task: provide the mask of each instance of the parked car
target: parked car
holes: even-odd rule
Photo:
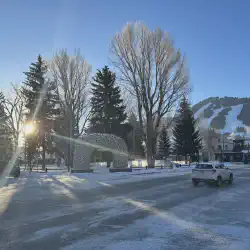
[[[233,172],[227,167],[225,167],[223,163],[198,163],[192,171],[192,182],[194,186],[196,186],[201,182],[215,182],[218,187],[221,186],[224,181],[226,181],[230,184],[234,183],[233,182],[233,177],[234,179]]]

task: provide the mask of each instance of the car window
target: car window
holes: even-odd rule
[[[224,165],[223,164],[219,164],[214,167],[217,169],[224,169]]]
[[[213,166],[210,164],[197,164],[195,168],[198,169],[213,169]]]
[[[206,169],[213,169],[213,166],[211,165],[206,165]]]

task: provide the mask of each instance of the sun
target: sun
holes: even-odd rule
[[[24,130],[25,135],[28,135],[33,133],[35,128],[34,124],[30,123],[27,123],[26,125],[25,123]]]

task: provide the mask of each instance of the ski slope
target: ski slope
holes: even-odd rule
[[[206,109],[207,108],[211,105],[210,101],[209,103],[203,106],[198,110],[197,111],[194,115],[195,120],[196,119],[201,117],[202,119],[203,117],[205,108]]]
[[[223,129],[221,129],[221,132],[226,133],[234,133],[235,135],[235,131],[237,127],[243,127],[247,130],[247,135],[250,135],[250,127],[244,125],[242,121],[238,120],[238,116],[241,112],[243,107],[243,104],[238,104],[240,105],[231,106],[231,109],[225,117],[226,119],[226,123]],[[199,126],[205,128],[211,127],[211,123],[213,119],[217,117],[220,112],[226,108],[226,107],[219,108],[213,110],[213,115],[209,118],[204,118],[204,110],[209,107],[211,104],[210,102],[199,109],[194,115],[195,119],[196,119],[200,118],[199,122]]]

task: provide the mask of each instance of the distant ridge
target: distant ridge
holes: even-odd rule
[[[237,133],[246,134],[250,135],[250,98],[246,98],[226,97],[222,98],[216,97],[210,97],[194,105],[193,108],[194,115],[198,122],[199,126],[206,128],[213,128],[221,132],[226,133]]]

